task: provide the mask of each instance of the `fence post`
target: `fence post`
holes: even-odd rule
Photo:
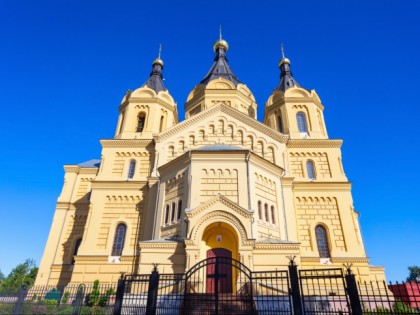
[[[113,315],[120,315],[122,310],[123,300],[125,288],[125,280],[124,273],[121,273],[121,276],[119,280],[118,279],[116,294],[115,302],[114,306]]]
[[[347,292],[349,296],[350,304],[352,312],[352,315],[361,315],[363,314],[362,307],[358,290],[356,281],[355,276],[352,272],[349,265],[349,267],[347,267],[347,273],[345,276],[346,283],[347,287]]]
[[[22,314],[22,308],[26,297],[28,293],[28,287],[25,285],[24,284],[18,294],[18,298],[13,312],[14,315],[18,315]]]
[[[303,313],[301,299],[301,295],[300,290],[298,273],[297,269],[297,265],[295,265],[294,260],[295,257],[289,257],[290,263],[288,267],[289,271],[290,283],[291,287],[291,291],[290,293],[292,297],[293,309],[293,314],[296,315],[302,315]]]
[[[149,283],[147,301],[146,311],[146,315],[155,315],[156,313],[157,304],[158,290],[159,280],[160,276],[158,271],[157,270],[157,264],[154,264],[154,267],[149,279]]]

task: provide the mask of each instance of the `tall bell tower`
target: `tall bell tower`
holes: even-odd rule
[[[290,139],[328,139],[328,137],[323,115],[323,106],[320,99],[314,89],[310,91],[300,86],[293,76],[290,68],[291,64],[290,60],[284,56],[284,51],[282,46],[282,58],[279,63],[279,67],[281,71],[279,85],[267,101],[265,110],[264,123],[282,133],[289,135]]]
[[[134,91],[128,91],[124,97],[119,108],[120,113],[115,134],[115,139],[151,139],[153,134],[161,132],[178,123],[177,107],[175,101],[164,86],[162,72],[164,66],[164,62],[160,57],[161,54],[159,50],[159,54],[152,64],[152,71],[147,81],[139,88]]]

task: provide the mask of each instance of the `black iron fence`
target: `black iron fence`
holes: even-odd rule
[[[368,282],[358,283],[351,270],[333,269],[300,270],[292,263],[287,270],[253,272],[237,261],[224,258],[212,258],[195,265],[187,274],[160,274],[155,267],[151,274],[135,275],[127,275],[118,280],[118,285],[94,284],[71,285],[61,288],[50,286],[37,286],[6,293],[0,293],[0,314],[98,314],[195,315],[220,315],[224,314],[237,315],[321,315],[328,314],[353,315],[394,314],[409,315],[420,314],[420,282],[387,284],[383,282]]]
[[[234,259],[218,258],[214,257],[201,262],[193,267],[185,274],[159,274],[156,267],[150,275],[134,275],[126,276],[119,280],[113,314],[180,315],[220,315],[224,314],[271,315],[317,315],[334,314],[347,315],[395,314],[420,315],[420,283],[387,284],[383,282],[358,283],[350,268],[344,270],[339,268],[310,270],[300,270],[292,263],[287,270],[253,272]]]
[[[14,290],[10,292],[6,292],[0,293],[0,314],[69,314],[73,315],[86,314],[112,314],[114,308],[116,288],[116,284],[96,284],[68,285],[64,287],[50,286],[43,286],[23,287],[18,291]]]

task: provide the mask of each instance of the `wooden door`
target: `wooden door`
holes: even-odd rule
[[[216,293],[215,286],[216,288],[216,282],[218,287],[217,292],[220,293],[232,293],[232,254],[229,250],[221,248],[215,248],[207,251],[207,258],[210,258],[207,268],[206,293]]]

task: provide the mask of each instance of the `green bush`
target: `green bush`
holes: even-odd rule
[[[61,303],[66,304],[67,304],[69,299],[70,293],[71,292],[66,291],[63,296],[62,301],[61,299]]]

